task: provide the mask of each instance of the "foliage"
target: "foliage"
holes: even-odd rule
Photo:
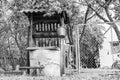
[[[112,69],[120,69],[120,61],[115,61],[112,65]]]
[[[15,69],[16,63],[17,65],[19,61],[19,57],[22,56],[25,60],[25,56],[26,50],[25,50],[27,43],[26,44],[27,32],[27,27],[25,27],[29,25],[28,17],[27,19],[26,15],[18,11],[13,8],[12,9],[10,5],[7,1],[6,3],[4,0],[0,2],[2,3],[2,5],[0,9],[1,9],[1,16],[2,14],[0,21],[1,22],[0,27],[0,35],[1,33],[0,39],[1,37],[0,43],[1,41],[0,45],[1,43],[0,47],[1,51],[0,53],[1,57],[0,59],[3,60],[1,67],[5,69],[5,70],[9,70],[6,68],[10,65],[7,66],[6,64],[9,64],[13,66],[13,69]],[[4,56],[4,60],[3,58]]]

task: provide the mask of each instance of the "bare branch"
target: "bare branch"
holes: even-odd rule
[[[104,7],[104,3],[103,5],[101,4],[100,3],[98,0],[95,0],[98,5],[99,3],[99,6]]]
[[[113,20],[109,13],[108,8],[109,7],[106,7],[104,8],[107,16],[110,21],[113,22]]]
[[[96,15],[96,13],[97,11],[97,14],[100,14],[99,10],[102,8],[106,8],[104,7],[106,4],[105,2],[103,5],[101,4],[96,0],[95,0],[99,5],[100,6],[97,10],[93,11],[95,12],[95,14],[93,14],[90,18],[89,16],[88,20],[92,18]],[[85,2],[89,5],[87,1]]]
[[[112,26],[111,26],[102,34],[104,35],[110,30]]]
[[[95,12],[94,14],[87,19],[87,21],[94,17],[96,14]],[[97,9],[96,12],[99,13],[98,11],[102,8],[101,7]]]
[[[94,14],[88,18],[87,21],[94,17],[96,14]]]
[[[97,16],[105,22],[109,22],[109,21],[100,15],[97,11],[92,8],[90,4],[88,4],[89,8],[90,8],[94,11]]]
[[[120,41],[120,32],[116,24],[114,23],[110,23],[112,24],[108,23],[111,25],[115,31],[119,41]],[[108,9],[108,7],[106,7],[104,8],[107,16],[110,21],[113,22],[114,21],[110,15]]]
[[[89,11],[89,7],[87,7],[87,12],[86,10],[85,17],[84,24],[86,24]],[[83,36],[86,28],[86,25],[84,25],[80,38],[80,43],[81,41]]]
[[[113,0],[109,0],[105,3],[104,8],[109,6],[109,5],[112,1]]]

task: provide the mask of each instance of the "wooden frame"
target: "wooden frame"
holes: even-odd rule
[[[29,51],[38,49],[38,46],[35,46],[36,44],[34,43],[34,39],[35,37],[33,36],[33,23],[38,23],[38,22],[42,22],[46,24],[46,23],[49,23],[49,20],[50,20],[50,22],[54,22],[54,21],[57,22],[59,25],[59,27],[62,26],[62,27],[65,26],[65,22],[64,22],[65,21],[63,17],[62,16],[60,20],[57,21],[56,20],[50,20],[50,19],[46,21],[44,19],[43,20],[34,21],[34,18],[33,18],[34,16],[33,16],[33,13],[30,13],[30,15],[29,15],[30,25],[28,29],[28,48],[27,49],[29,50],[27,56],[28,57],[28,67],[30,67],[30,59],[29,58],[30,56],[29,56],[30,54],[29,54]],[[65,38],[64,37],[56,36],[56,38],[60,38],[60,46],[59,46],[60,47],[60,74],[61,76],[65,73],[64,66],[65,65],[65,62],[64,62],[64,46],[63,45],[65,45]],[[40,37],[39,34],[37,34],[39,38]],[[33,48],[33,47],[37,47],[37,48]],[[44,47],[43,49],[46,48],[43,46]],[[30,49],[28,49],[29,47]],[[33,21],[34,21],[34,22]],[[61,24],[61,25],[60,25]],[[57,33],[56,33],[57,34]],[[30,47],[31,47],[31,48]]]

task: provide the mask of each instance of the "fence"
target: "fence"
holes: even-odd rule
[[[85,30],[84,32],[83,29],[86,25],[87,27],[87,24],[80,24],[82,25],[75,26],[74,32],[75,31],[73,35],[74,35],[75,39],[74,37],[75,44],[74,46],[72,45],[71,44],[68,52],[69,54],[67,56],[71,57],[70,54],[74,54],[71,56],[75,58],[74,59],[72,63],[71,61],[69,63],[67,59],[67,64],[71,65],[70,64],[71,63],[75,65],[75,69],[80,70],[82,68],[96,68],[100,67],[99,51],[99,47],[100,43],[97,42],[96,37],[93,37],[93,33],[92,35],[89,31],[94,31],[96,35],[98,34],[98,36],[103,33],[100,32],[101,27],[100,29],[99,25],[96,25],[88,24],[88,26]],[[97,28],[93,26],[98,26]],[[88,43],[90,40],[90,44]],[[73,51],[70,49],[74,49]],[[92,50],[94,51],[89,51]],[[97,33],[98,31],[99,33]],[[92,28],[94,29],[91,29]],[[100,37],[101,39],[101,36]],[[90,45],[92,46],[89,46]]]

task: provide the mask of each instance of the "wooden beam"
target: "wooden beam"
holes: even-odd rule
[[[35,67],[31,66],[33,67],[24,66],[19,68],[20,69],[44,69],[44,65],[43,67],[42,65],[38,67],[34,66]]]
[[[50,50],[59,51],[60,50],[59,47],[53,47],[55,46],[51,47],[53,46],[49,47],[29,47],[26,49],[30,51],[39,50]]]
[[[27,47],[29,47],[30,34],[30,25],[28,28],[28,32],[27,43]],[[27,51],[27,56],[26,54],[27,58],[27,66],[30,66],[30,60],[29,55],[29,51]],[[27,73],[29,74],[30,72],[28,69]]]
[[[30,41],[29,46],[31,46],[32,48],[33,44],[33,36],[32,38],[33,30],[33,13],[31,13],[30,22]]]
[[[35,20],[33,24],[40,23],[59,23],[59,20],[37,20],[36,22]]]

